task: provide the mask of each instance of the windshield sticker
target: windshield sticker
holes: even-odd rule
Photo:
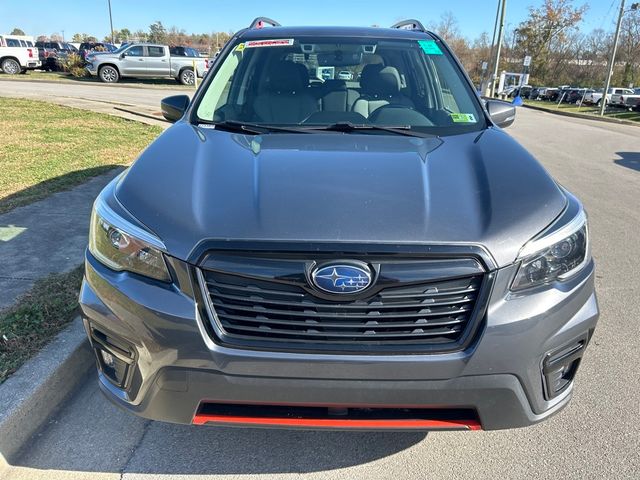
[[[451,117],[453,122],[456,123],[476,123],[476,120],[474,115],[473,114],[465,113],[451,113],[450,116]]]
[[[443,53],[439,46],[435,40],[419,40],[418,42],[424,53],[430,55],[442,55]]]
[[[282,46],[292,46],[294,43],[294,39],[271,39],[267,40],[246,41],[243,48],[269,47]]]
[[[242,52],[244,50],[245,46],[245,44],[244,43],[239,43],[235,49],[236,52]]]

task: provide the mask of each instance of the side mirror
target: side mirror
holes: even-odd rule
[[[502,128],[505,128],[509,126],[514,122],[516,113],[516,108],[510,103],[498,100],[486,100],[486,107],[492,121],[498,126]]]
[[[162,114],[167,121],[174,122],[180,120],[186,111],[190,102],[190,98],[186,95],[176,95],[164,98],[161,102],[161,108]]]
[[[124,53],[121,53],[119,57],[121,58],[119,59],[124,59],[126,55],[126,52],[122,52]]]

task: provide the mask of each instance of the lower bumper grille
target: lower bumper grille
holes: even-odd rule
[[[296,281],[286,281],[246,276],[222,271],[202,270],[200,280],[216,325],[224,343],[249,346],[253,341],[258,348],[280,348],[284,345],[301,350],[350,350],[359,352],[380,350],[404,352],[406,347],[419,351],[421,346],[443,351],[458,348],[471,329],[479,309],[479,299],[482,295],[484,274],[478,274],[438,280],[410,282],[381,288],[368,297],[346,300],[320,298]]]
[[[193,419],[193,424],[199,425],[214,424],[293,428],[379,430],[481,430],[482,427],[475,411],[470,409],[389,408],[344,408],[307,406],[257,405],[245,405],[202,403]]]

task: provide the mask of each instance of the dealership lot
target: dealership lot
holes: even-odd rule
[[[230,478],[253,475],[263,478],[592,478],[638,478],[640,474],[640,439],[634,427],[640,403],[640,379],[638,361],[640,305],[637,301],[639,261],[635,255],[640,227],[640,128],[567,118],[520,108],[515,125],[508,131],[544,163],[554,176],[582,199],[590,215],[593,252],[598,265],[597,286],[602,312],[600,323],[579,375],[575,397],[567,410],[543,424],[519,431],[423,434],[306,432],[189,427],[149,422],[126,414],[107,402],[98,391],[95,376],[91,376],[63,410],[54,416],[17,463],[7,478],[164,478],[193,475],[199,478]],[[158,109],[159,99],[176,91],[97,86],[76,86],[3,82],[1,91],[31,97],[52,96],[121,102],[147,109]]]

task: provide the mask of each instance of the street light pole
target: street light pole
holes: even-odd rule
[[[500,56],[504,33],[504,23],[506,10],[506,6],[507,0],[502,0],[502,5],[500,17],[500,25],[499,29],[498,40],[496,48],[496,53],[494,63],[494,69],[491,86],[491,97],[495,96],[495,82],[497,78],[499,67]]]
[[[116,43],[114,41],[114,33],[112,17],[111,2],[111,0],[108,0],[109,17],[110,21],[111,42],[112,44]]]
[[[500,14],[501,0],[498,0],[497,4],[496,13],[492,38],[489,56],[486,71],[483,71],[482,76],[483,89],[482,94],[485,96],[490,96],[491,92],[489,82],[485,77],[486,73],[487,74],[491,75],[492,67],[492,63],[494,56],[494,52],[496,36],[498,28],[498,22]]]
[[[615,60],[621,26],[622,21],[625,11],[624,13],[625,0],[621,0],[620,10],[617,22],[613,48],[611,54],[608,65],[606,80],[600,107],[600,116],[603,116],[606,108],[607,100],[607,96],[615,64]],[[632,8],[636,6],[635,3]]]

